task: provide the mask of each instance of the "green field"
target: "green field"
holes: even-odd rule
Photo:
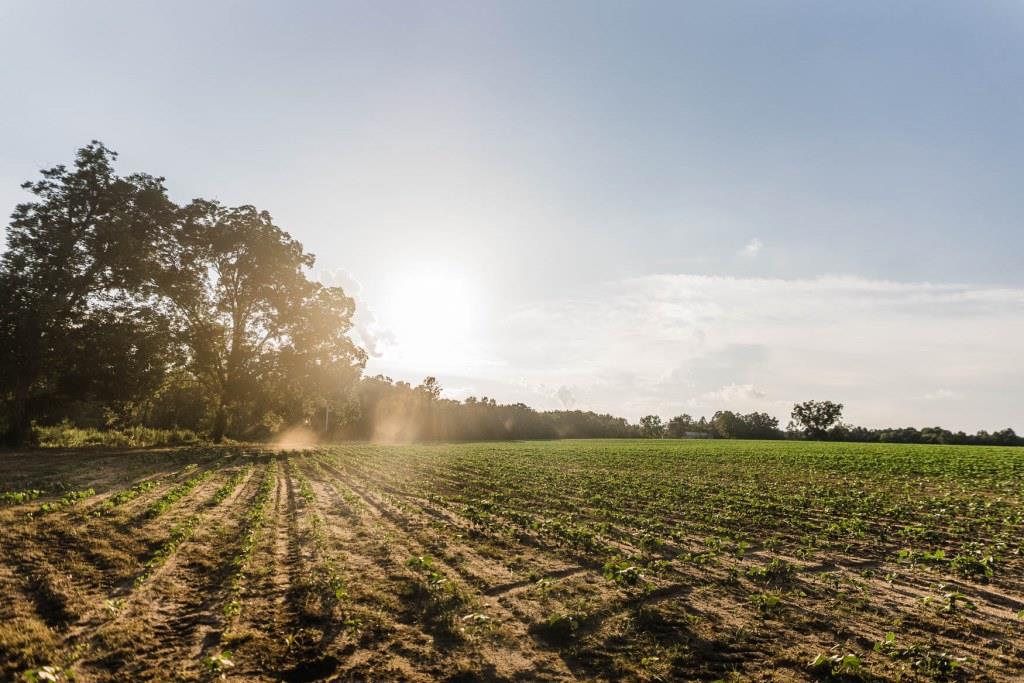
[[[1024,670],[1024,449],[780,442],[647,440],[643,441],[571,441],[404,446],[343,445],[285,452],[253,447],[200,448],[122,453],[91,451],[0,455],[6,484],[0,509],[0,676],[12,677],[46,666],[78,680],[255,679],[272,680],[1022,680]]]

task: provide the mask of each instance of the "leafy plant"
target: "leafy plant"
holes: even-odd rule
[[[758,612],[764,615],[774,611],[781,606],[782,602],[781,598],[778,594],[761,593],[750,597],[750,602],[756,608]]]
[[[634,565],[619,557],[616,557],[607,561],[603,566],[603,574],[605,578],[621,586],[636,586],[645,578],[638,566]]]
[[[756,567],[751,567],[747,572],[748,577],[766,583],[783,583],[791,579],[796,573],[796,568],[785,561],[778,558],[773,558],[767,565]]]
[[[812,671],[825,672],[832,676],[848,676],[860,674],[862,667],[862,663],[860,658],[853,654],[848,654],[843,655],[837,654],[834,655],[818,654],[809,665]]]
[[[35,489],[27,489],[20,491],[11,491],[0,493],[0,504],[5,505],[11,505],[20,504],[31,501],[45,493],[41,490]]]

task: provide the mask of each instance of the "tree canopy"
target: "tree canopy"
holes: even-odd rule
[[[119,177],[112,168],[117,155],[97,141],[79,150],[73,168],[58,166],[42,172],[42,179],[22,185],[35,199],[17,206],[7,232],[7,249],[0,264],[0,341],[4,350],[0,390],[5,399],[6,441],[16,443],[27,438],[31,420],[77,416],[82,403],[102,404],[106,421],[128,418],[129,413],[178,414],[155,404],[183,397],[189,384],[199,388],[203,420],[214,438],[254,435],[266,421],[302,421],[315,406],[345,400],[357,381],[366,356],[348,337],[355,303],[340,288],[323,286],[307,276],[315,259],[268,215],[252,206],[227,207],[201,198],[179,207],[169,199],[162,178],[141,174]]]
[[[310,427],[326,437],[385,440],[629,437],[790,438],[937,443],[1024,444],[1012,429],[968,435],[935,427],[870,430],[841,423],[843,404],[811,400],[793,405],[791,427],[783,433],[773,415],[720,410],[708,418],[645,416],[635,425],[622,418],[586,411],[537,411],[521,403],[500,404],[493,398],[446,399],[435,376],[415,386],[382,376],[362,377],[368,355],[349,338],[356,303],[342,288],[326,286],[309,276],[316,259],[266,212],[252,205],[228,206],[200,197],[180,206],[170,199],[163,178],[143,173],[120,175],[114,170],[117,154],[95,140],[78,151],[72,164],[43,170],[39,179],[21,185],[31,197],[13,210],[0,263],[0,423],[7,444],[21,444],[33,437],[32,424],[53,425],[66,421],[82,426],[180,428],[205,432],[213,438],[262,439],[291,426]]]

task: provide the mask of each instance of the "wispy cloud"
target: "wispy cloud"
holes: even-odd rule
[[[702,408],[764,409],[784,419],[792,402],[816,397],[844,401],[849,419],[869,425],[939,423],[958,428],[1017,426],[1024,411],[1024,369],[1020,365],[1020,339],[1024,337],[1024,290],[956,284],[909,283],[848,277],[786,279],[656,275],[616,281],[578,296],[554,298],[517,309],[493,333],[488,353],[501,362],[494,367],[546,386],[573,386],[577,405],[633,416],[654,412],[666,415]],[[956,396],[971,396],[971,401],[938,401]]]
[[[921,397],[927,400],[933,401],[938,400],[949,400],[962,398],[962,395],[958,392],[947,389],[937,389],[937,390],[926,393]]]
[[[346,294],[356,301],[356,309],[353,318],[353,326],[350,337],[372,357],[381,357],[388,345],[394,344],[394,334],[380,323],[362,295],[362,284],[350,273],[342,269],[316,271],[314,277],[325,285],[342,287]]]
[[[763,242],[759,239],[755,237],[748,242],[742,249],[740,253],[745,256],[750,257],[755,257],[760,253],[764,246]]]
[[[730,404],[740,401],[759,401],[768,397],[765,392],[758,389],[752,384],[741,384],[731,383],[717,390],[705,393],[704,398],[711,400],[718,400]]]

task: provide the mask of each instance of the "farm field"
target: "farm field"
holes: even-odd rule
[[[0,453],[0,680],[263,680],[558,681],[1023,680],[1024,665],[1024,449],[742,441],[593,441],[397,446],[351,444],[288,452],[261,447],[204,447],[123,452]]]

